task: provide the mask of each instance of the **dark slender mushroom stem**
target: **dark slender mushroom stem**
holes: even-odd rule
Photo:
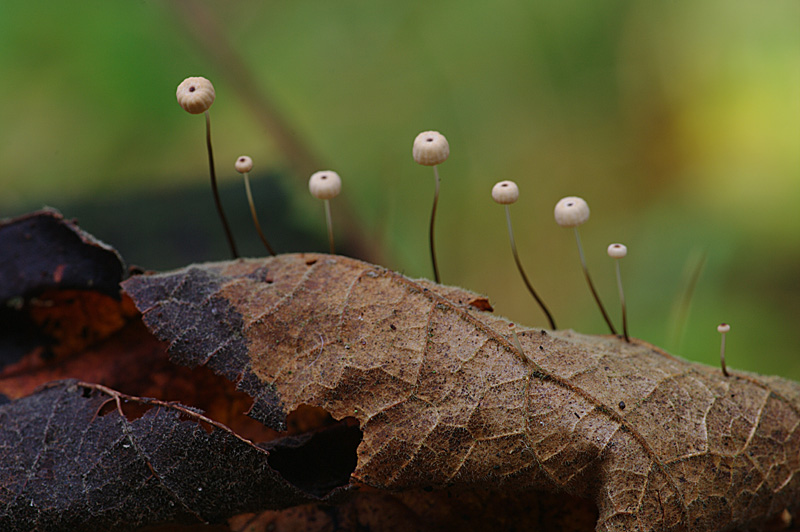
[[[435,190],[430,222],[429,237],[430,250],[435,282],[440,284],[440,277],[436,258],[434,240],[434,230],[435,218],[439,195],[440,181],[437,166],[433,166],[435,177]]]
[[[253,221],[258,234],[263,244],[272,257],[277,255],[269,243],[261,228],[257,215],[256,210],[251,191],[249,180],[248,172],[243,172],[242,174],[244,179],[247,197]]]
[[[581,264],[583,271],[591,292],[612,334],[616,336],[618,335],[597,293],[589,274],[578,230],[578,227],[587,221],[590,216],[590,210],[586,201],[582,198],[575,196],[567,196],[558,201],[554,210],[554,215],[556,223],[562,227],[574,229],[576,241],[578,248]]]
[[[726,368],[725,353],[726,337],[726,333],[730,331],[730,325],[723,323],[716,328],[721,335],[721,343],[720,354],[721,368],[724,376],[728,377],[730,376]]]
[[[435,190],[430,222],[429,235],[430,250],[435,282],[441,283],[435,252],[434,237],[434,232],[435,216],[438,202],[440,183],[440,179],[437,166],[447,160],[449,156],[449,145],[445,137],[440,133],[436,131],[424,131],[416,136],[412,149],[412,155],[416,163],[426,166],[432,166],[434,171],[435,181]]]
[[[557,328],[553,318],[548,309],[533,287],[526,274],[521,263],[517,250],[513,233],[509,206],[504,204],[506,216],[511,247],[515,262],[518,269],[528,290],[534,298],[546,316],[552,330],[556,330]]]
[[[579,234],[578,227],[573,227],[579,252],[580,259],[583,271],[591,292],[612,334],[617,336],[618,334],[611,321],[596,291],[590,276],[586,262]]]
[[[552,330],[556,330],[556,326],[552,316],[534,289],[525,272],[518,254],[514,237],[509,205],[515,203],[519,198],[519,189],[515,181],[505,180],[497,183],[493,186],[491,194],[494,201],[499,204],[504,206],[505,210],[507,225],[511,248],[517,268],[520,273],[527,288],[546,316]]]
[[[233,258],[237,259],[239,256],[232,233],[225,215],[223,209],[217,186],[216,174],[214,164],[211,136],[210,116],[208,111],[205,111],[206,131],[206,140],[210,172],[211,184],[217,210],[225,232]]]

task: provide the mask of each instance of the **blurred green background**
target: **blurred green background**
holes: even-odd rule
[[[522,198],[511,208],[518,246],[526,270],[561,327],[588,333],[607,333],[581,274],[573,235],[553,223],[552,208],[563,195],[580,195],[590,203],[593,218],[580,230],[593,278],[615,322],[620,323],[613,266],[605,251],[609,242],[624,242],[630,250],[622,265],[631,333],[691,360],[719,363],[718,322],[729,321],[728,366],[800,379],[800,9],[798,1],[734,2],[719,0],[656,2],[483,2],[459,0],[388,2],[304,0],[289,2],[116,2],[88,0],[71,3],[6,1],[0,5],[0,217],[11,217],[47,204],[79,218],[83,227],[117,247],[130,263],[164,270],[192,261],[228,259],[227,248],[216,219],[208,179],[202,118],[184,113],[175,101],[175,88],[186,76],[203,75],[213,81],[218,97],[211,110],[215,154],[226,207],[245,255],[264,255],[249,220],[242,183],[232,164],[239,154],[254,158],[253,187],[268,234],[279,251],[326,250],[323,207],[307,194],[307,178],[315,169],[332,168],[341,174],[345,187],[332,204],[338,241],[347,254],[375,261],[413,277],[431,277],[426,234],[433,187],[432,170],[413,163],[410,146],[417,132],[436,128],[448,137],[452,155],[441,167],[442,185],[436,234],[442,281],[488,294],[498,312],[529,326],[547,324],[513,267],[502,208],[489,199],[493,183],[508,178],[518,182]],[[706,256],[682,338],[675,334],[673,307],[685,288],[687,273]]]

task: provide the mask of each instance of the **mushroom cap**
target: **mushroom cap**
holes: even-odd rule
[[[586,201],[579,197],[570,196],[562,198],[556,205],[554,211],[555,222],[562,227],[576,227],[581,225],[589,219],[590,214],[590,210]]]
[[[726,323],[721,323],[717,328],[718,332],[722,333],[726,333],[730,331],[730,325]]]
[[[449,145],[445,137],[437,131],[424,131],[415,138],[412,151],[413,158],[418,164],[429,166],[434,166],[446,161],[449,155]]]
[[[336,172],[329,170],[315,172],[309,179],[309,191],[316,198],[325,200],[334,198],[341,192],[341,178]]]
[[[608,246],[607,251],[608,255],[613,258],[621,258],[627,256],[627,247],[623,244],[617,243],[613,243]]]
[[[517,185],[515,182],[508,180],[504,180],[495,184],[492,189],[492,197],[495,202],[502,205],[514,204],[519,198],[519,190]]]
[[[235,168],[237,172],[242,173],[249,172],[253,167],[253,161],[249,156],[243,155],[238,157],[235,163]]]
[[[192,114],[201,114],[208,110],[213,103],[215,98],[215,92],[212,83],[207,79],[203,77],[189,77],[179,84],[176,92],[177,100],[183,109]]]

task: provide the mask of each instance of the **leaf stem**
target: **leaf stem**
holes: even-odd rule
[[[227,426],[177,402],[168,402],[153,398],[141,397],[129,395],[99,384],[80,381],[75,384],[80,387],[97,391],[109,396],[115,401],[118,413],[124,418],[126,417],[122,409],[122,401],[128,401],[146,405],[152,405],[175,410],[197,421],[206,423],[214,427],[227,433],[245,443],[259,449],[252,441],[239,435]]]

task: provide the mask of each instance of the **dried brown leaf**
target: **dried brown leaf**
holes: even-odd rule
[[[597,530],[708,531],[759,528],[787,509],[796,516],[800,510],[800,385],[782,379],[735,372],[726,379],[718,369],[683,361],[643,342],[627,343],[616,338],[585,336],[570,331],[548,332],[517,327],[523,354],[509,337],[508,321],[470,307],[475,294],[409,279],[385,269],[343,257],[307,254],[192,266],[172,273],[131,278],[123,284],[157,337],[169,342],[172,360],[192,366],[205,365],[232,380],[255,399],[251,415],[271,427],[282,428],[288,413],[303,404],[322,407],[336,419],[355,418],[364,432],[351,482],[395,491],[460,486],[502,491],[535,489],[562,492],[594,501],[599,511]]]

